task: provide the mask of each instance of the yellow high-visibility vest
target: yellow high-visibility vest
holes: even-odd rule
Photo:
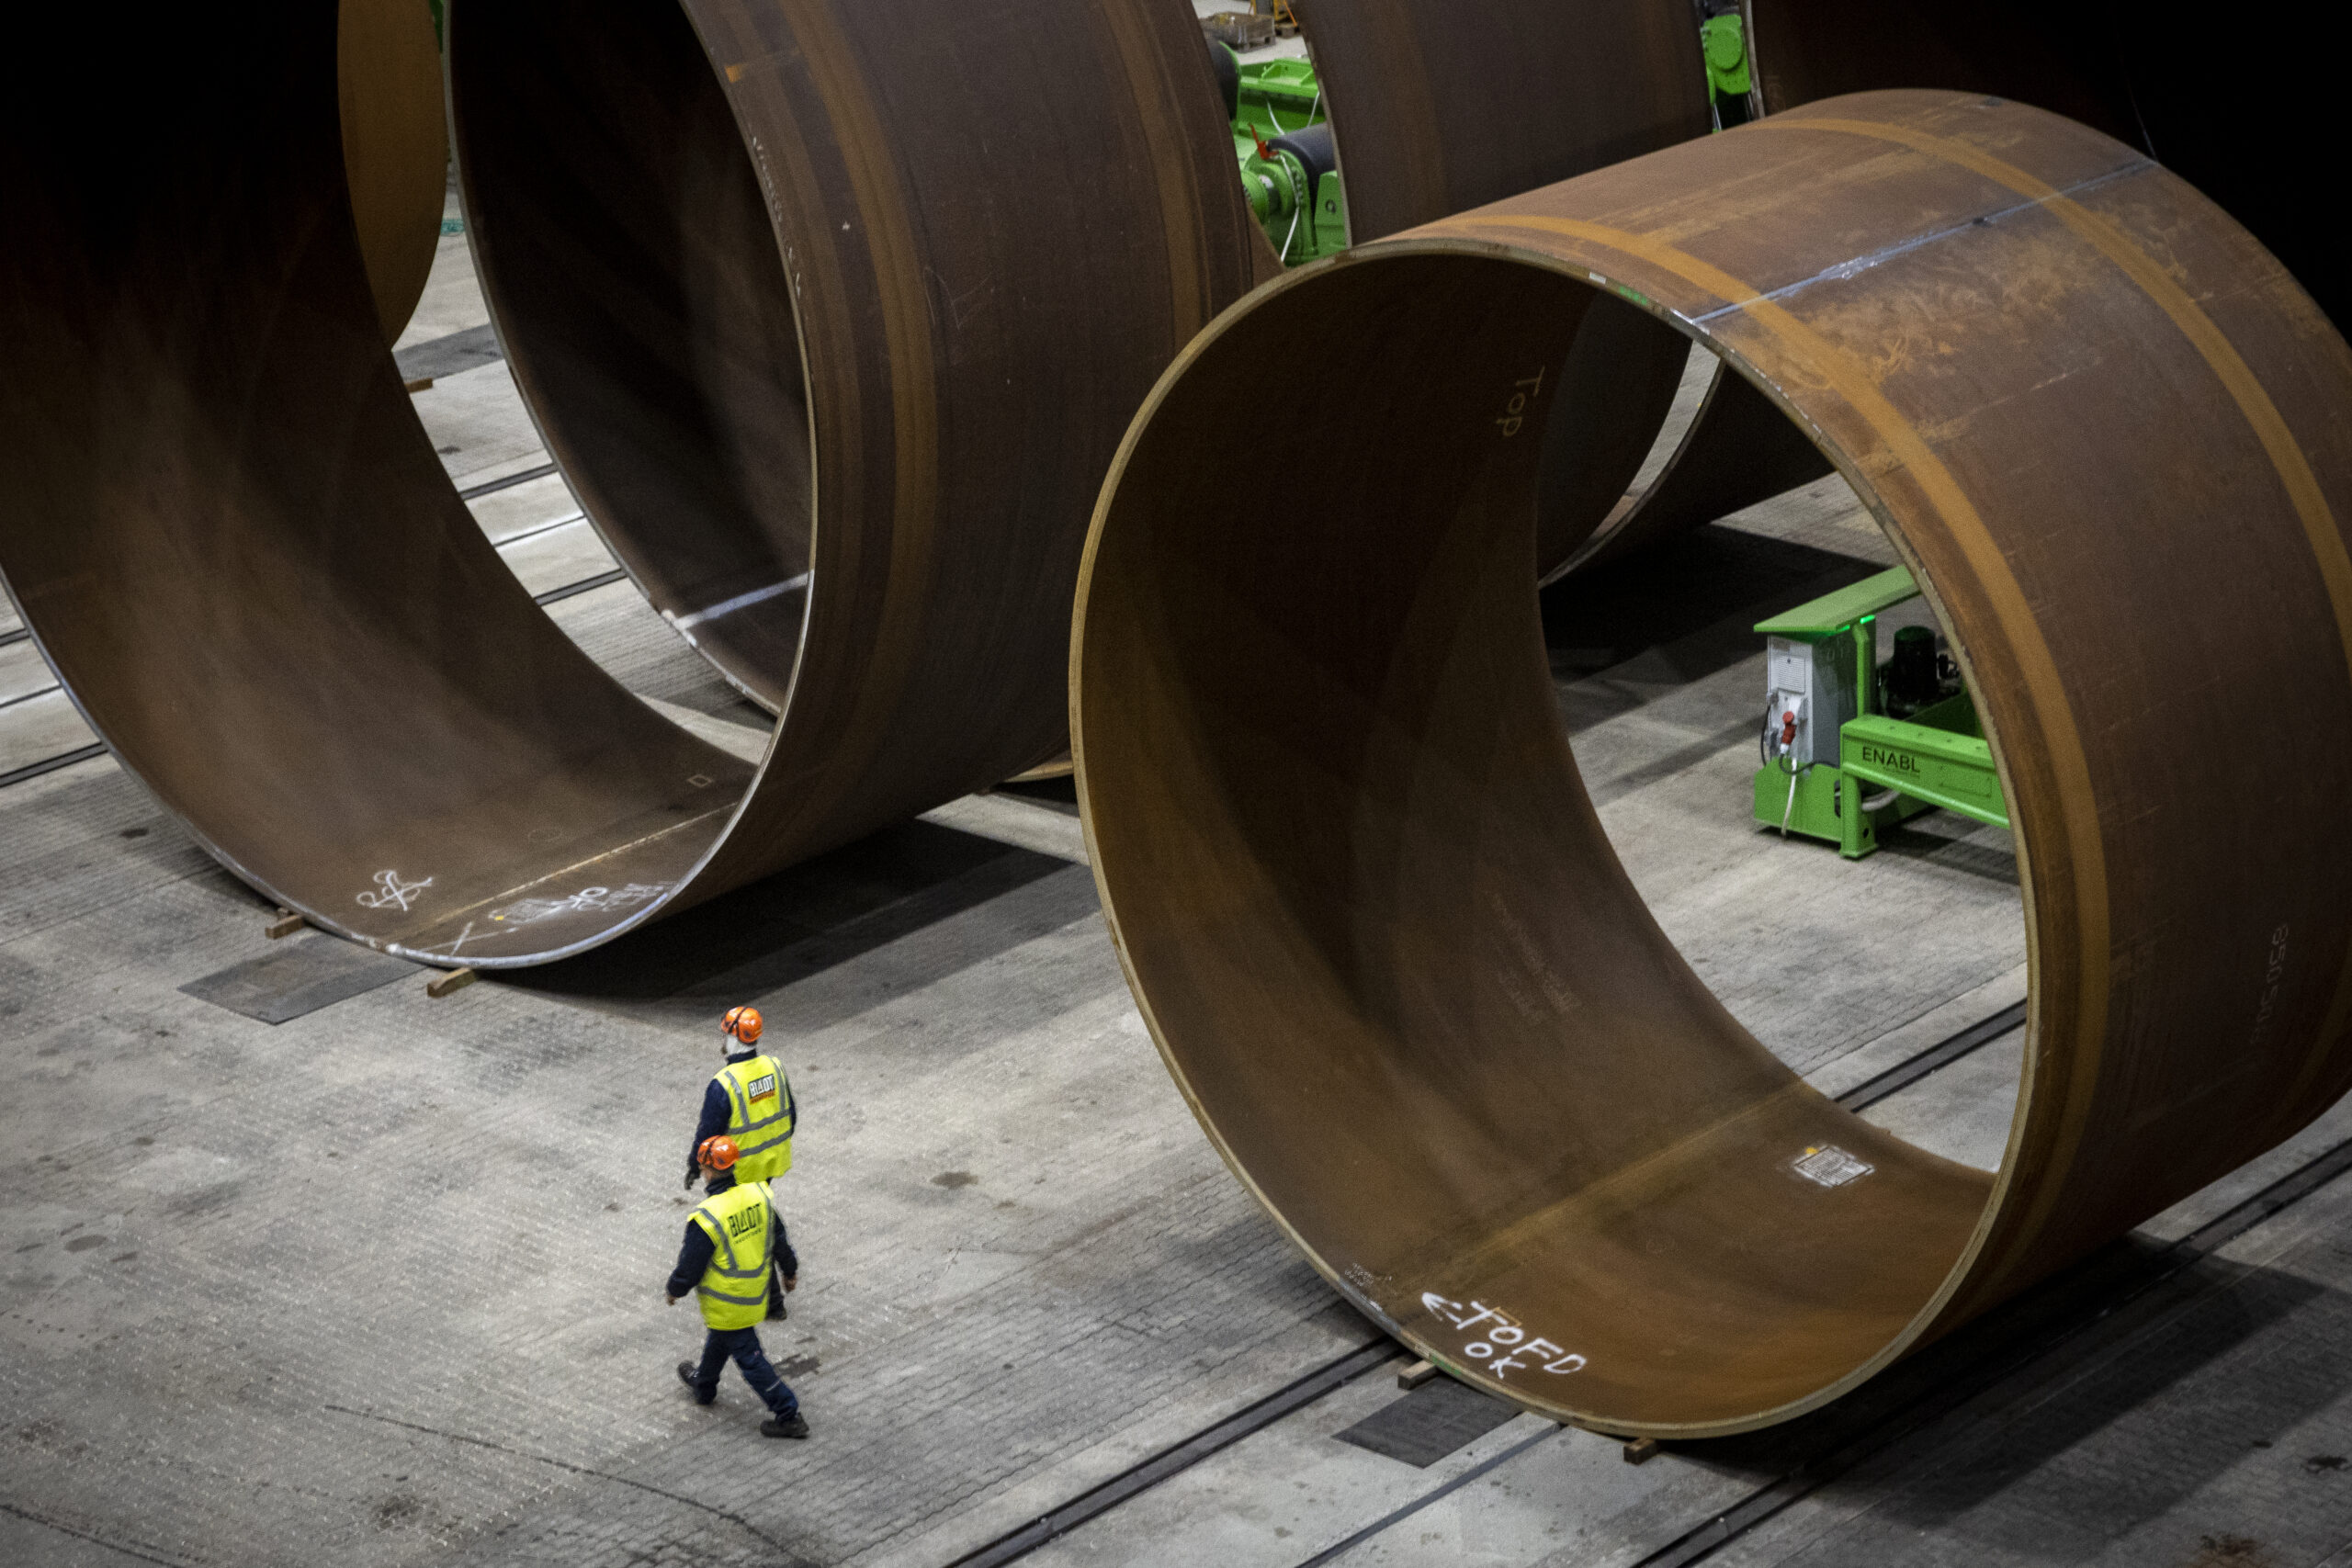
[[[734,1170],[740,1182],[765,1181],[791,1168],[791,1140],[797,1120],[797,1109],[786,1074],[776,1060],[763,1054],[741,1063],[729,1063],[714,1076],[728,1095],[729,1106],[728,1134],[737,1144],[738,1156]]]
[[[763,1319],[769,1293],[774,1223],[770,1196],[763,1183],[741,1183],[702,1200],[690,1217],[714,1242],[713,1257],[695,1290],[706,1324],[713,1329],[735,1329],[754,1325]]]

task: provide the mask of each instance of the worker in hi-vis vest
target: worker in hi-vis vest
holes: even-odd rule
[[[721,1025],[724,1064],[707,1087],[703,1107],[691,1148],[698,1151],[709,1138],[725,1134],[738,1148],[737,1179],[744,1182],[765,1181],[788,1170],[797,1108],[781,1063],[758,1048],[763,1024],[757,1010],[743,1005],[729,1010]],[[692,1152],[685,1184],[690,1190],[697,1177]]]
[[[720,1374],[729,1358],[772,1414],[759,1430],[771,1438],[806,1438],[810,1433],[796,1396],[767,1360],[755,1326],[770,1312],[773,1269],[786,1292],[797,1289],[797,1262],[766,1183],[738,1179],[739,1154],[729,1137],[713,1136],[697,1152],[697,1169],[707,1178],[707,1196],[692,1211],[676,1264],[664,1290],[667,1302],[673,1305],[689,1290],[695,1292],[707,1331],[700,1361],[679,1362],[675,1371],[701,1406],[714,1402]]]

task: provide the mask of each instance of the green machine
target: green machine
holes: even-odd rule
[[[1249,204],[1285,266],[1297,266],[1346,249],[1349,242],[1343,183],[1316,71],[1306,59],[1283,58],[1244,63],[1231,46],[1212,39],[1209,47],[1230,122],[1237,162]],[[1743,17],[1736,6],[1701,20],[1699,39],[1719,128],[1739,124],[1747,119],[1751,77]]]
[[[1756,625],[1768,640],[1768,703],[1761,741],[1763,762],[1754,780],[1754,815],[1760,823],[1835,843],[1848,859],[1873,852],[1879,831],[1937,807],[1994,826],[2008,827],[2006,801],[1973,702],[1950,658],[1938,652],[1935,632],[1917,625],[1899,628],[1887,663],[1878,662],[1878,617],[1919,594],[1909,570],[1899,566]]]
[[[1702,50],[1709,82],[1710,95],[1720,130],[1747,122],[1752,81],[1743,17],[1736,8],[1704,18],[1700,28]]]
[[[1295,266],[1347,248],[1344,192],[1332,136],[1314,69],[1306,60],[1283,58],[1244,64],[1228,46],[1214,42],[1211,47],[1227,105],[1241,182],[1252,210],[1284,265]]]

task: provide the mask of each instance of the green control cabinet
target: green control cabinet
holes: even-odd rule
[[[1897,567],[1756,625],[1768,640],[1768,703],[1760,745],[1764,759],[1754,779],[1753,814],[1759,823],[1836,844],[1848,859],[1871,854],[1883,829],[1929,809],[1943,808],[1990,825],[2008,827],[2006,800],[1971,697],[1937,658],[1932,632],[1911,626],[1897,634],[1895,657],[1883,667],[1877,659],[1878,616],[1919,594],[1908,570]]]

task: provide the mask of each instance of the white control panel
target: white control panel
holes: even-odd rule
[[[1783,761],[1792,770],[1839,761],[1839,729],[1856,712],[1851,674],[1841,661],[1851,655],[1845,637],[1820,643],[1773,636],[1768,639],[1767,683],[1768,700],[1762,747],[1767,761]]]

